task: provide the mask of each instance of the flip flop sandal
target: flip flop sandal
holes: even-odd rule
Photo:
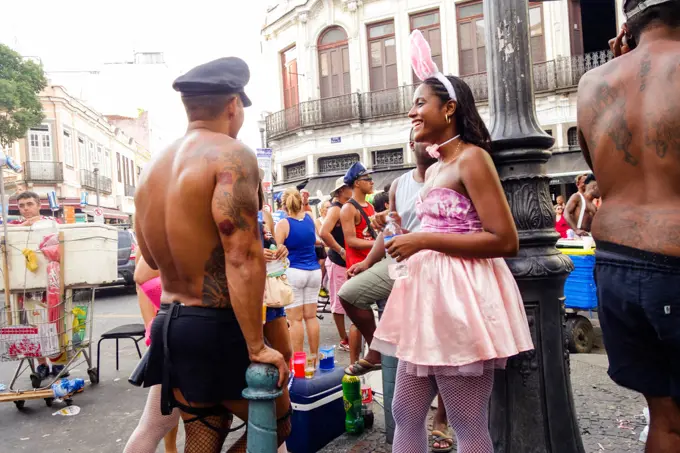
[[[450,433],[445,433],[436,429],[431,432],[431,444],[430,442],[431,451],[437,453],[442,453],[451,452],[454,448],[453,438]],[[444,441],[451,446],[447,447],[434,447],[434,444],[437,443],[441,445]]]
[[[350,365],[345,369],[345,374],[352,376],[362,376],[373,371],[377,371],[382,369],[382,364],[373,364],[363,359],[361,359]]]

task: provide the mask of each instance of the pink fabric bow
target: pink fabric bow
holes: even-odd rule
[[[438,150],[440,146],[441,145],[433,144],[432,145],[425,147],[427,152],[431,157],[435,159],[439,159],[440,157],[440,153]]]
[[[431,49],[420,30],[417,29],[412,32],[410,37],[411,49],[411,61],[414,73],[422,81],[435,76],[439,71],[436,64],[432,58]]]

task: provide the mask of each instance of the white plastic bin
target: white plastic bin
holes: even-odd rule
[[[44,236],[53,233],[64,232],[64,270],[65,286],[87,285],[95,286],[115,282],[117,278],[118,229],[114,227],[102,224],[74,224],[56,225],[51,221],[41,221],[31,227],[8,226],[8,260],[11,291],[47,288],[47,260],[39,250],[38,247]],[[35,250],[38,261],[38,268],[36,272],[31,272],[26,268],[24,256],[21,252],[25,249]],[[4,279],[0,278],[0,290],[4,290]]]

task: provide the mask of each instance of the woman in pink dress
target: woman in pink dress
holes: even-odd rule
[[[439,390],[444,402],[450,423],[456,433],[459,453],[493,453],[493,447],[488,428],[488,407],[493,384],[494,368],[504,367],[507,358],[533,348],[523,303],[515,281],[503,258],[518,253],[518,233],[490,154],[490,135],[476,109],[473,95],[467,84],[457,77],[446,77],[437,71],[423,71],[415,60],[414,69],[424,82],[417,88],[409,115],[413,123],[416,141],[437,144],[427,148],[431,155],[440,160],[426,172],[426,181],[417,203],[417,213],[421,221],[421,232],[397,236],[386,244],[387,252],[398,261],[408,260],[409,277],[396,281],[371,347],[382,353],[400,358],[393,404],[393,413],[396,424],[393,453],[419,453],[427,451],[426,419],[431,402]],[[421,46],[422,36],[412,36],[412,45]],[[416,53],[414,60],[421,59],[427,49]]]

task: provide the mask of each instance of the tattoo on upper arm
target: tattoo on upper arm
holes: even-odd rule
[[[642,56],[641,65],[639,76],[640,74],[640,86],[639,91],[642,92],[646,90],[647,77],[651,71],[652,63],[651,59],[651,55],[648,53]]]
[[[216,207],[225,218],[218,225],[220,233],[228,237],[238,231],[247,231],[253,228],[257,234],[257,229],[250,220],[257,215],[258,201],[257,183],[258,175],[247,168],[245,163],[233,154],[222,157],[226,161],[217,175],[216,200]]]

